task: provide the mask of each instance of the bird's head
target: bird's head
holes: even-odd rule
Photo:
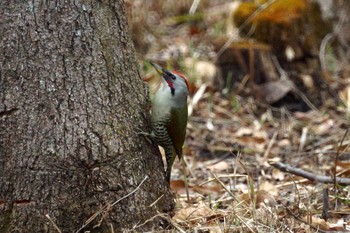
[[[155,68],[157,72],[161,75],[163,79],[163,83],[164,83],[168,86],[170,91],[173,96],[177,94],[182,94],[180,93],[185,92],[187,96],[189,88],[189,84],[187,78],[181,74],[175,71],[169,71],[154,63],[150,62]]]

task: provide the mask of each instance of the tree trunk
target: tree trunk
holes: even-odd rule
[[[0,0],[0,7],[0,232],[58,232],[58,228],[62,232],[118,232],[141,224],[137,231],[156,227],[162,221],[158,218],[141,225],[158,212],[169,212],[173,207],[172,195],[166,182],[162,161],[158,149],[136,133],[138,129],[149,130],[146,92],[138,71],[133,49],[128,32],[123,0],[102,0],[48,1],[36,0],[28,1]]]

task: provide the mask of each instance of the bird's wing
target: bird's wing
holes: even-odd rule
[[[166,126],[168,132],[171,139],[173,143],[176,154],[178,155],[181,160],[182,156],[182,147],[185,141],[186,129],[188,114],[187,106],[186,104],[183,108],[179,109],[172,109],[171,112],[171,117],[170,121]]]

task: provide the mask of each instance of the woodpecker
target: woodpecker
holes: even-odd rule
[[[169,71],[154,63],[150,62],[161,76],[155,76],[143,80],[148,83],[150,91],[151,109],[152,132],[148,135],[159,145],[164,148],[167,166],[166,169],[166,177],[169,183],[170,181],[172,165],[177,155],[181,161],[182,157],[182,147],[184,143],[186,132],[186,128],[188,117],[187,99],[189,91],[188,80],[182,75],[174,71]]]

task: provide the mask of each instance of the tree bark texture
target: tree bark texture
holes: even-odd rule
[[[100,213],[87,226],[79,231],[104,232],[117,232],[140,225],[159,212],[169,212],[173,207],[172,196],[166,183],[162,161],[157,148],[137,133],[138,129],[149,130],[146,91],[138,72],[133,48],[128,32],[123,0],[31,0],[27,1],[1,0],[0,5],[0,232],[58,232],[57,228],[64,232],[76,232],[93,214]],[[154,228],[161,220],[147,222],[136,230]],[[125,197],[112,206],[111,203]],[[93,228],[94,224],[101,227]]]

